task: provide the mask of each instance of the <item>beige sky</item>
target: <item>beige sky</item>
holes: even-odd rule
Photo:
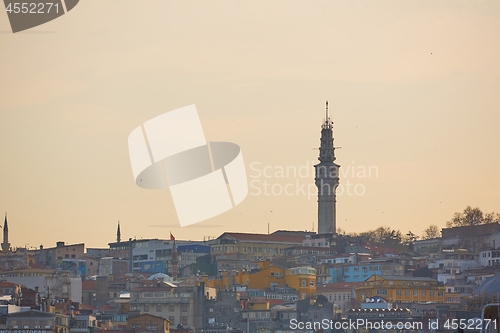
[[[345,175],[340,181],[364,187],[364,195],[340,195],[337,204],[337,226],[349,231],[362,231],[383,225],[420,234],[430,223],[442,227],[453,214],[469,205],[500,213],[500,157],[498,153],[500,113],[500,3],[496,1],[459,1],[307,0],[174,1],[84,0],[69,13],[49,23],[18,34],[11,34],[5,11],[0,13],[0,210],[9,213],[10,241],[15,246],[53,246],[57,240],[103,247],[115,239],[117,220],[121,221],[123,238],[168,238],[170,230],[179,239],[201,239],[227,231],[264,232],[280,229],[310,230],[317,219],[317,198],[304,195],[251,195],[231,211],[192,226],[180,228],[169,191],[143,190],[134,184],[126,140],[133,128],[157,115],[187,105],[196,104],[207,140],[236,142],[241,147],[249,176],[255,176],[249,165],[298,167],[315,163],[325,100],[329,99],[334,121],[337,161],[344,171],[376,165],[379,177],[362,178]],[[297,184],[295,177],[266,179],[271,184]],[[313,184],[312,178],[298,178],[299,184]]]

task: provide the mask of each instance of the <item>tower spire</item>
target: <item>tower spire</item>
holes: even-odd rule
[[[118,221],[117,234],[117,242],[119,243],[121,240],[120,223],[120,221]]]
[[[326,102],[326,116],[325,121],[328,125],[329,124],[329,120],[328,107],[328,99]]]
[[[7,217],[7,213],[5,213],[5,217],[3,229],[3,242],[1,245],[3,251],[9,251],[10,249],[10,244],[8,241],[8,228]]]

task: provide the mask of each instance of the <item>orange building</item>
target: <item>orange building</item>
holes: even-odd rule
[[[263,261],[258,264],[259,270],[248,270],[224,272],[220,275],[210,279],[204,275],[202,281],[209,287],[215,288],[218,291],[223,291],[230,290],[235,286],[247,286],[248,288],[265,290],[272,287],[283,287],[287,286],[295,289],[299,291],[299,299],[305,299],[316,292],[316,272],[314,268],[308,267],[299,267],[286,270],[270,265],[270,261]]]

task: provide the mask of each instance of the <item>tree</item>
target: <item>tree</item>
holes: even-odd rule
[[[500,223],[500,214],[496,213],[488,213],[484,214],[478,207],[474,208],[467,206],[462,213],[455,213],[452,219],[446,223],[447,228],[455,227],[472,226],[485,224],[492,223]]]
[[[439,236],[439,232],[438,227],[437,225],[430,225],[428,228],[423,231],[423,234],[422,239],[429,239],[436,238]]]
[[[412,231],[408,231],[408,232],[404,238],[403,240],[403,244],[406,245],[412,245],[417,239],[418,241],[419,236],[415,235]]]

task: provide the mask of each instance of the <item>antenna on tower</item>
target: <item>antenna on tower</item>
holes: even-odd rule
[[[328,108],[328,99],[326,102],[326,117],[325,122],[328,123],[329,123]]]

